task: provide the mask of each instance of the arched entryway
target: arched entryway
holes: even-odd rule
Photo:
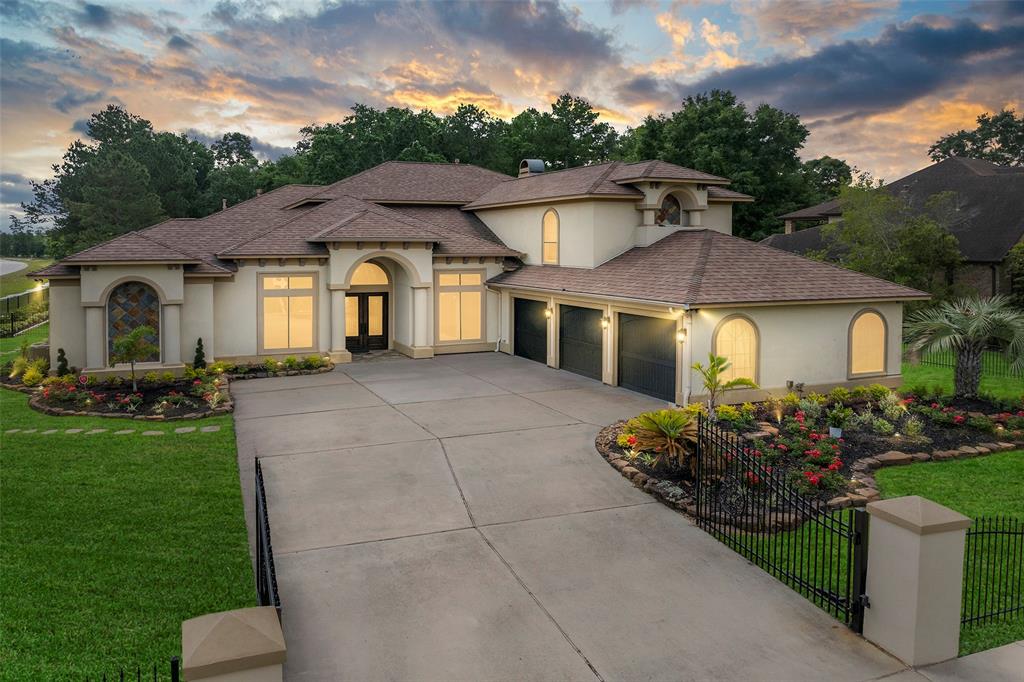
[[[392,279],[385,264],[369,260],[357,265],[351,276],[345,302],[345,326],[346,348],[352,353],[361,353],[376,350],[389,349],[391,320]]]

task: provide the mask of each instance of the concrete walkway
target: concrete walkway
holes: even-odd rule
[[[1018,642],[933,665],[905,671],[883,678],[886,682],[1024,682],[1024,640]]]
[[[240,470],[251,525],[254,457],[262,458],[288,647],[287,677],[291,680],[869,680],[899,672],[903,666],[667,508],[631,486],[596,454],[592,443],[601,426],[664,403],[518,358],[489,353],[353,364],[326,374],[235,383]]]

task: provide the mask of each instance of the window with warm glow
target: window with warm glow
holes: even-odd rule
[[[483,274],[479,272],[446,272],[438,274],[438,295],[437,302],[438,324],[438,342],[478,341],[482,339],[483,305],[484,301]]]
[[[877,313],[873,311],[864,311],[855,318],[851,326],[850,335],[850,371],[852,375],[880,374],[885,373],[886,327],[883,318]]]
[[[383,268],[371,262],[365,262],[358,266],[352,276],[351,285],[388,285],[388,280],[387,275]]]
[[[724,357],[730,362],[730,367],[721,375],[722,381],[728,381],[738,377],[747,378],[756,382],[758,346],[757,332],[753,324],[748,319],[741,317],[732,317],[721,323],[715,336],[715,354]]]
[[[545,264],[558,264],[559,260],[559,218],[557,212],[550,208],[543,216],[542,233],[542,262]]]
[[[261,352],[270,352],[292,350],[311,350],[314,346],[314,315],[316,296],[314,275],[260,275]]]

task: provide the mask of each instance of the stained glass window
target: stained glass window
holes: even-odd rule
[[[146,339],[159,349],[160,306],[159,297],[152,287],[142,282],[132,281],[118,285],[110,294],[107,305],[107,322],[108,352],[112,356],[114,340],[129,333],[137,327],[145,325],[153,329],[154,333]],[[144,361],[157,362],[161,359],[158,351]]]
[[[656,219],[657,224],[662,225],[682,225],[682,212],[681,205],[678,199],[671,195],[667,195],[663,201],[660,209],[657,214]]]

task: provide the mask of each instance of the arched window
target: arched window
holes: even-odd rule
[[[656,223],[660,225],[682,225],[682,218],[683,214],[680,201],[674,196],[670,194],[665,197],[662,202],[661,207],[656,216]]]
[[[387,274],[382,267],[370,262],[364,262],[358,266],[352,276],[351,285],[388,285],[388,280]]]
[[[137,281],[130,281],[118,285],[110,294],[107,304],[108,357],[113,356],[113,343],[116,338],[126,335],[139,326],[147,326],[153,329],[153,334],[148,336],[147,340],[159,349],[160,345],[159,333],[160,325],[160,301],[156,292],[150,285]],[[161,359],[158,351],[151,356],[146,358],[146,362],[157,362]]]
[[[714,353],[719,356],[723,356],[730,362],[730,366],[722,375],[722,380],[727,381],[740,377],[747,378],[753,381],[757,382],[758,340],[758,334],[755,326],[749,319],[739,316],[733,316],[727,318],[720,323],[715,333],[714,340]]]
[[[559,217],[557,213],[554,209],[550,209],[543,215],[542,228],[542,260],[543,264],[558,264],[559,260]]]
[[[880,374],[884,374],[886,370],[887,329],[885,321],[880,314],[872,310],[863,310],[855,316],[850,327],[849,341],[850,375],[854,376]]]

